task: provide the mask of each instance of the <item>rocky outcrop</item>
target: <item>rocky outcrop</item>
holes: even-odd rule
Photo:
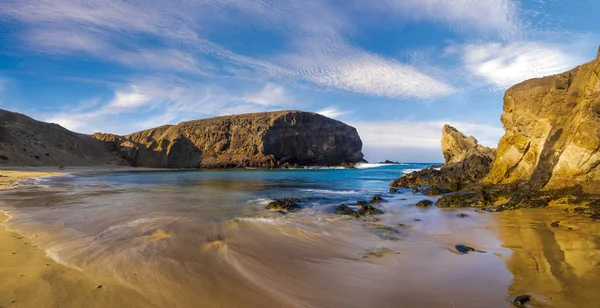
[[[446,161],[443,165],[430,167],[425,169],[407,174],[391,183],[391,187],[409,187],[428,195],[436,195],[460,190],[469,184],[476,183],[488,174],[490,167],[495,155],[495,150],[478,144],[477,140],[473,137],[467,137],[452,126],[445,125],[442,130],[442,150]]]
[[[125,136],[97,133],[90,136],[74,133],[58,125],[41,122],[16,113],[0,110],[0,165],[29,166],[64,166],[109,164],[164,168],[218,168],[257,167],[268,168],[292,166],[352,164],[363,161],[362,143],[356,129],[338,121],[313,113],[297,111],[282,111],[228,116],[185,122],[175,125],[166,125]]]
[[[109,160],[109,156],[98,141],[89,136],[72,132],[58,125],[37,121],[24,115],[0,109],[0,165],[11,166],[60,166],[71,165],[80,166],[104,164]]]
[[[513,209],[523,207],[542,207],[554,202],[572,205],[587,205],[587,210],[577,208],[573,211],[594,215],[600,212],[600,50],[598,58],[565,73],[525,81],[508,89],[504,97],[504,111],[501,119],[506,132],[499,142],[496,155],[487,174],[475,182],[470,181],[462,182],[462,191],[445,195],[437,201],[437,205],[447,207],[480,206],[493,206],[497,210]],[[432,172],[409,175],[406,180],[396,180],[392,185],[414,183],[423,185],[447,182],[450,175],[441,171],[436,174]],[[451,150],[443,149],[446,162],[460,161],[464,153],[481,151],[473,150],[473,140],[461,138],[449,140],[448,144],[454,142],[458,146],[450,146]],[[484,150],[483,155],[465,155],[463,165],[473,157],[488,157]]]
[[[455,128],[447,124],[442,128],[442,136],[441,145],[446,164],[459,163],[464,161],[471,156],[476,156],[487,157],[491,161],[495,158],[495,150],[484,146],[480,145],[475,137],[471,136],[467,137]]]
[[[504,184],[520,182],[528,189],[536,191],[565,188],[581,185],[586,193],[597,193],[600,186],[600,97],[600,58],[593,61],[561,74],[529,80],[516,85],[506,91],[504,99],[504,111],[501,119],[506,131],[498,146],[498,158],[494,162],[490,173],[483,182],[489,184]]]
[[[151,167],[192,168],[277,167],[285,165],[339,165],[343,163],[354,163],[363,161],[362,143],[356,129],[340,122],[315,113],[296,111],[281,111],[218,117],[181,123],[177,125],[167,125],[125,136],[126,140],[137,145],[137,151],[131,152],[136,157],[127,157],[137,166]]]

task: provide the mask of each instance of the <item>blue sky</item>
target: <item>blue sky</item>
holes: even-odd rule
[[[72,130],[85,133],[100,131],[124,134],[164,124],[219,115],[286,109],[297,109],[316,112],[341,120],[356,127],[363,140],[366,158],[372,161],[388,159],[404,161],[441,161],[440,139],[442,125],[448,123],[494,147],[503,132],[500,120],[503,92],[513,84],[531,78],[561,72],[594,59],[600,43],[599,2],[590,0],[569,1],[451,0],[305,0],[301,1],[229,0],[0,0],[0,108],[24,113],[40,120],[57,123]]]

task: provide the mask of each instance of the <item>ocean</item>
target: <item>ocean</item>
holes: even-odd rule
[[[22,181],[17,188],[0,193],[3,204],[0,208],[12,218],[3,224],[31,239],[55,261],[81,271],[90,276],[108,278],[136,291],[161,307],[510,307],[515,270],[508,265],[515,250],[508,245],[508,229],[521,228],[520,223],[494,213],[465,209],[418,208],[413,205],[422,199],[436,200],[402,188],[395,194],[388,193],[390,182],[405,173],[432,165],[407,163],[396,165],[363,164],[356,169],[235,170],[85,173]],[[376,194],[386,199],[375,206],[385,211],[384,216],[356,218],[335,214],[335,206],[370,200]],[[299,198],[300,209],[289,213],[265,210],[266,204],[277,198]],[[477,251],[462,255],[455,245],[474,247]]]

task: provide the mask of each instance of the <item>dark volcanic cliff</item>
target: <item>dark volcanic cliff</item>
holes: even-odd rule
[[[0,165],[17,166],[44,166],[77,165],[96,165],[105,163],[109,160],[109,156],[98,142],[90,136],[72,132],[58,125],[37,121],[24,115],[7,111],[0,109]]]
[[[291,165],[338,165],[344,162],[353,163],[362,161],[363,155],[361,151],[362,143],[355,129],[341,122],[313,113],[294,111],[281,111],[218,117],[201,120],[184,122],[172,126],[168,125],[135,133],[124,137],[129,141],[138,144],[136,157],[128,160],[134,161],[136,166],[155,167],[186,168],[277,167],[287,163]]]
[[[0,165],[55,166],[112,164],[164,168],[219,168],[252,167],[270,168],[292,166],[310,166],[339,165],[343,163],[363,162],[362,143],[356,129],[336,120],[314,113],[295,111],[283,111],[225,116],[181,123],[177,125],[166,125],[124,136],[96,133],[91,136],[74,133],[58,125],[40,122],[16,113],[0,110]]]

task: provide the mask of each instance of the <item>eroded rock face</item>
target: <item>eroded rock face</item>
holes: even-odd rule
[[[562,74],[529,80],[513,86],[505,93],[502,120],[506,133],[501,139],[491,166],[486,167],[490,152],[478,150],[475,141],[445,126],[444,156],[448,162],[438,169],[430,168],[406,176],[395,181],[392,186],[448,185],[449,189],[444,193],[456,191],[438,199],[436,206],[445,207],[492,206],[498,211],[519,208],[544,207],[553,202],[574,206],[588,206],[574,208],[576,212],[583,208],[585,214],[599,215],[600,206],[600,51],[597,59]],[[467,169],[449,173],[449,168],[456,168],[460,166]],[[429,188],[421,191],[441,191]],[[481,154],[468,155],[477,152]]]
[[[475,137],[471,136],[467,137],[455,128],[447,124],[442,128],[442,136],[441,145],[446,164],[458,163],[464,161],[471,156],[483,156],[493,160],[495,155],[495,150],[484,146],[480,145]]]
[[[391,187],[410,187],[427,195],[436,195],[460,190],[472,183],[476,183],[488,174],[492,162],[495,154],[495,150],[478,144],[477,140],[473,137],[467,137],[452,126],[445,125],[442,131],[442,149],[446,161],[443,165],[431,167],[405,175],[391,183]]]
[[[533,191],[557,189],[579,185],[588,193],[597,193],[600,186],[600,97],[600,58],[561,74],[528,80],[512,87],[506,91],[504,99],[504,112],[501,119],[506,131],[499,143],[497,158],[484,182],[491,184],[501,184],[521,182]]]
[[[286,165],[339,165],[343,163],[354,163],[363,161],[362,143],[355,129],[341,122],[314,113],[295,111],[280,111],[219,117],[201,120],[184,122],[177,125],[167,125],[127,135],[125,139],[137,145],[137,156],[133,160],[135,166],[181,168],[220,168],[253,167],[271,168]]]

